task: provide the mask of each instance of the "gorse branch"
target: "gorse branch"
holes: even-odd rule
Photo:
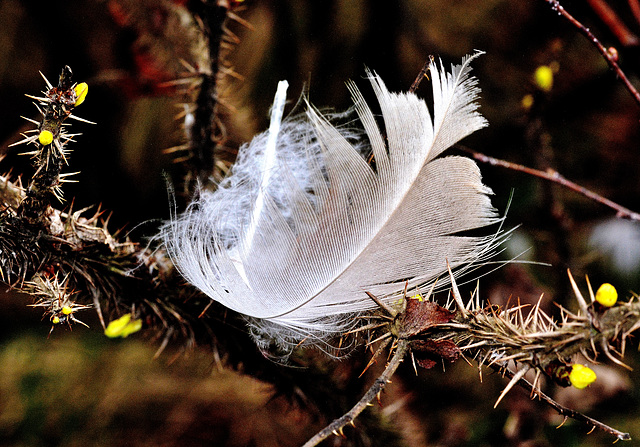
[[[63,173],[63,168],[68,165],[71,151],[68,146],[78,134],[68,133],[67,118],[91,123],[72,114],[73,110],[84,102],[88,91],[87,83],[72,83],[72,70],[66,65],[60,74],[58,83],[55,87],[43,76],[47,88],[40,97],[26,95],[36,101],[36,106],[41,115],[41,121],[27,119],[37,127],[23,134],[24,138],[13,145],[25,144],[36,148],[23,154],[30,156],[35,173],[30,180],[25,190],[20,183],[13,183],[7,178],[3,178],[4,187],[0,196],[3,206],[0,215],[0,272],[4,281],[19,287],[25,292],[36,297],[37,301],[33,306],[42,308],[53,324],[82,322],[73,315],[78,311],[88,309],[90,305],[76,303],[76,288],[83,282],[91,287],[97,306],[101,279],[95,278],[92,263],[100,260],[108,252],[116,258],[132,253],[132,245],[128,243],[119,243],[107,230],[99,218],[101,214],[99,210],[91,219],[81,217],[82,212],[63,212],[51,206],[54,201],[63,202],[62,184],[69,181],[69,173]]]
[[[540,302],[528,310],[522,305],[502,308],[494,305],[483,305],[476,293],[465,305],[458,294],[454,276],[451,275],[453,298],[445,308],[419,295],[404,300],[405,308],[395,314],[392,322],[382,325],[384,334],[376,339],[395,338],[397,347],[388,366],[363,397],[349,412],[334,421],[307,442],[304,447],[313,446],[332,434],[342,434],[343,427],[348,424],[378,395],[406,355],[410,355],[414,364],[428,369],[445,360],[454,362],[461,355],[472,358],[481,366],[486,365],[501,372],[511,379],[496,402],[496,406],[516,384],[531,391],[532,396],[538,396],[562,415],[584,422],[621,440],[631,439],[629,435],[572,409],[560,405],[540,390],[540,378],[545,375],[561,386],[573,386],[580,389],[585,388],[597,379],[590,367],[574,362],[578,353],[593,362],[604,357],[616,364],[627,367],[622,361],[628,340],[632,334],[640,329],[640,301],[635,297],[627,302],[617,302],[617,293],[611,284],[603,284],[595,295],[589,285],[590,303],[586,301],[569,273],[580,310],[575,313],[561,307],[560,320],[553,319],[540,308]],[[535,371],[534,383],[528,382],[524,377],[528,371]],[[381,312],[390,312],[386,306]]]
[[[229,28],[229,22],[235,22],[247,27],[251,26],[232,11],[239,7],[240,2],[232,1],[209,1],[189,2],[189,7],[194,23],[198,24],[199,33],[204,44],[197,52],[199,61],[193,64],[182,62],[187,70],[180,79],[169,83],[181,86],[181,91],[186,100],[181,104],[182,112],[176,117],[182,119],[186,138],[182,144],[166,149],[165,153],[173,154],[173,162],[184,167],[184,177],[179,191],[189,196],[193,194],[198,185],[209,184],[212,176],[218,181],[224,176],[222,172],[228,170],[227,164],[220,159],[220,151],[226,142],[227,132],[222,118],[224,111],[232,107],[225,101],[224,86],[226,78],[244,79],[234,69],[228,61],[229,54],[240,40]]]
[[[531,386],[534,395],[543,395],[539,385],[541,376],[547,376],[560,386],[573,386],[580,389],[587,387],[597,378],[590,368],[574,362],[576,354],[581,354],[591,362],[605,358],[620,366],[627,367],[622,361],[629,337],[640,328],[640,301],[635,297],[626,302],[619,302],[614,287],[604,283],[595,294],[588,282],[590,303],[586,301],[570,273],[567,272],[580,309],[575,313],[561,307],[559,320],[553,319],[540,308],[540,301],[530,310],[521,305],[503,308],[491,305],[482,305],[477,294],[468,302],[463,313],[458,304],[457,317],[448,323],[438,325],[420,336],[439,342],[453,342],[461,353],[475,359],[480,366],[486,365],[509,373],[511,379],[496,402],[496,406],[514,385],[524,383],[523,378],[528,371],[535,371],[535,378]],[[584,421],[621,439],[630,439],[629,434],[621,432],[572,410],[565,409],[545,398],[561,414]],[[511,364],[517,366],[516,370],[509,370]]]
[[[39,102],[36,106],[42,115],[42,120],[38,123],[38,127],[30,132],[32,135],[24,135],[24,139],[16,143],[34,144],[36,149],[24,155],[32,155],[32,161],[36,171],[27,189],[26,196],[21,202],[18,214],[34,221],[39,221],[48,212],[52,196],[62,201],[62,192],[60,186],[64,181],[69,181],[68,176],[61,173],[63,166],[67,164],[67,157],[69,153],[67,145],[76,135],[67,133],[65,121],[69,118],[89,122],[72,115],[72,109],[84,102],[88,89],[87,83],[73,84],[71,80],[72,74],[70,67],[65,66],[59,78],[58,86],[53,87],[45,77],[47,88],[43,97],[28,96]]]
[[[191,291],[175,287],[170,265],[161,250],[153,252],[141,245],[108,230],[108,220],[99,208],[87,217],[87,209],[75,210],[71,206],[63,211],[54,206],[63,201],[62,187],[70,175],[62,171],[70,164],[70,146],[77,134],[68,133],[67,119],[90,122],[74,115],[74,109],[86,99],[88,84],[72,82],[72,70],[67,66],[62,71],[58,84],[54,87],[45,77],[46,89],[40,97],[32,96],[41,115],[40,121],[28,119],[36,128],[24,133],[24,138],[13,145],[25,144],[34,149],[24,153],[30,156],[35,173],[24,188],[20,179],[12,181],[2,176],[0,223],[0,276],[3,281],[36,298],[33,307],[41,309],[53,328],[58,325],[84,324],[77,314],[93,306],[104,328],[113,316],[116,322],[106,335],[122,337],[142,328],[142,321],[165,337],[165,343],[171,338],[181,337],[191,344],[197,331],[206,331],[204,321],[196,319],[204,305],[197,301],[200,310],[193,311],[177,306],[174,301],[183,302]],[[127,323],[117,328],[123,321],[120,317],[128,318]]]
[[[407,340],[400,340],[394,350],[393,356],[384,371],[375,381],[365,394],[351,410],[330,424],[315,435],[304,444],[303,447],[312,447],[316,445],[333,434],[344,436],[343,429],[347,424],[352,424],[356,417],[369,405],[371,401],[377,397],[379,398],[381,393],[390,381],[390,379],[402,362],[408,352],[409,346]]]

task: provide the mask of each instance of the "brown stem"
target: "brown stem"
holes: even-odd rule
[[[557,183],[583,195],[595,201],[613,209],[617,212],[616,216],[620,218],[624,218],[635,221],[640,221],[640,214],[622,206],[604,197],[565,178],[555,170],[549,169],[545,171],[538,170],[514,163],[499,159],[494,158],[478,152],[459,146],[459,148],[472,155],[474,159],[484,163],[502,167],[513,170],[522,172]]]
[[[333,434],[341,434],[344,427],[348,424],[352,424],[354,420],[385,387],[390,381],[391,376],[393,375],[409,350],[409,341],[405,339],[399,339],[394,355],[381,375],[375,381],[364,395],[352,409],[320,431],[305,443],[302,447],[313,447],[319,444],[319,443]]]

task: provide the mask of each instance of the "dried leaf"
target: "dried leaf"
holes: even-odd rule
[[[461,351],[454,343],[448,340],[431,340],[433,339],[421,340],[419,339],[410,341],[410,347],[414,355],[417,364],[426,369],[430,369],[438,363],[440,359],[445,359],[452,363],[458,359]]]
[[[421,301],[414,299],[408,299],[405,312],[399,317],[398,326],[398,333],[400,338],[412,338],[420,335],[430,328],[440,324],[445,324],[450,322],[456,315],[456,314],[431,301]]]

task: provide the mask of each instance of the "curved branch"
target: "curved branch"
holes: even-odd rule
[[[391,376],[393,375],[409,350],[409,341],[405,339],[400,339],[397,344],[395,352],[392,358],[383,372],[375,381],[364,395],[352,409],[339,418],[335,420],[315,435],[304,444],[303,447],[313,447],[318,445],[319,443],[333,434],[337,435],[341,434],[344,427],[348,424],[353,424],[353,421],[385,387],[390,381]]]

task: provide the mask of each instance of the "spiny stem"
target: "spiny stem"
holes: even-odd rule
[[[313,447],[317,445],[322,441],[332,435],[342,433],[342,429],[348,424],[352,422],[385,387],[389,382],[391,377],[395,372],[409,350],[409,341],[405,339],[400,339],[397,344],[395,352],[384,371],[375,381],[364,395],[352,409],[341,417],[335,420],[306,442],[302,447]]]
[[[614,436],[619,440],[631,440],[630,434],[615,429],[597,420],[583,414],[577,411],[563,406],[544,393],[524,378],[519,378],[517,384],[526,390],[530,392],[532,396],[540,398],[557,411],[558,413],[566,418],[571,418],[575,420],[584,422]],[[490,366],[495,370],[503,374],[512,379],[517,374],[507,368],[502,368],[495,364]]]
[[[197,22],[201,24],[203,32],[207,38],[209,67],[198,67],[200,81],[199,88],[193,112],[194,121],[189,132],[189,141],[183,146],[179,146],[174,149],[188,148],[189,156],[176,159],[185,162],[186,175],[183,182],[184,192],[190,195],[198,184],[207,185],[216,165],[217,151],[224,142],[226,132],[220,118],[220,106],[224,104],[220,97],[219,84],[222,74],[241,79],[243,78],[224,64],[225,56],[223,49],[225,42],[231,40],[235,42],[237,38],[227,27],[227,21],[234,20],[250,29],[251,25],[232,12],[231,2],[225,2],[213,0],[205,0],[194,2],[189,2],[189,8]]]
[[[195,120],[192,130],[192,149],[194,158],[190,167],[196,173],[195,180],[201,182],[207,179],[212,172],[214,163],[215,131],[214,125],[218,96],[217,90],[220,49],[223,33],[223,26],[227,16],[227,8],[219,6],[217,2],[209,0],[201,4],[200,16],[208,38],[210,66],[210,73],[203,73],[201,87],[196,101]]]

